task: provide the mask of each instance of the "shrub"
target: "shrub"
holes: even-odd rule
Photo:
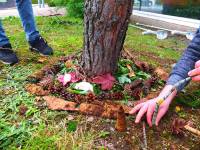
[[[168,6],[164,5],[163,14],[171,15],[176,16],[185,17],[189,18],[200,19],[199,13],[200,11],[200,6],[193,6],[189,5],[184,7],[176,6]]]
[[[57,6],[62,6],[66,7],[68,15],[71,16],[81,18],[83,18],[84,6],[84,0],[53,0],[53,3]]]
[[[84,10],[84,0],[68,0],[67,5],[67,11],[69,16],[78,17],[83,18]]]

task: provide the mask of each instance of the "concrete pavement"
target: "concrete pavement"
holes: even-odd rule
[[[65,8],[62,8],[50,7],[47,5],[46,4],[44,8],[38,8],[40,7],[36,4],[37,5],[33,5],[33,9],[35,17],[36,16],[44,16],[59,15],[65,15],[66,13],[66,12]],[[17,10],[16,7],[12,7],[14,8],[11,8],[0,10],[0,18],[4,18],[6,17],[13,16],[18,17],[19,15]]]

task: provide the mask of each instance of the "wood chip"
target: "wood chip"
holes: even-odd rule
[[[41,86],[34,84],[27,84],[25,87],[26,91],[27,91],[32,94],[38,96],[44,96],[49,94],[50,92],[48,90],[44,90]]]
[[[78,109],[76,108],[77,104],[77,103],[69,101],[66,101],[62,99],[54,97],[55,96],[44,96],[43,98],[46,102],[49,109],[52,110],[58,110],[73,111],[77,111]]]

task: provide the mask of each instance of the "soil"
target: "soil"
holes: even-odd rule
[[[95,139],[94,144],[94,149],[100,148],[104,144],[104,148],[112,150],[134,150],[145,149],[142,147],[143,143],[143,132],[142,123],[138,124],[134,123],[135,116],[127,116],[126,118],[127,130],[124,132],[117,131],[115,128],[116,124],[116,120],[100,118],[95,116],[93,122],[87,122],[87,128],[92,129],[98,133],[104,131],[109,133],[108,135]],[[200,146],[200,141],[198,137],[186,131],[183,131],[183,136],[178,136],[173,134],[172,129],[172,123],[174,118],[178,118],[182,115],[175,111],[175,106],[178,104],[174,103],[173,104],[166,116],[160,123],[159,127],[155,127],[151,128],[146,124],[146,130],[148,149],[153,149],[157,150],[164,149],[170,149],[174,150],[179,149],[189,149],[198,150]],[[192,109],[188,107],[181,106],[182,112],[187,116],[181,116],[187,121],[192,121],[196,129],[200,129],[200,123],[199,125],[200,115],[200,109]],[[142,52],[136,55],[135,56],[133,51],[134,60],[139,61],[140,55],[149,57],[159,62],[161,67],[166,67],[165,63],[166,64],[171,64],[175,63],[175,60],[168,59],[168,60],[155,57],[153,53],[147,52]],[[75,119],[78,114],[76,113],[70,113]],[[87,112],[87,117],[89,116]],[[84,115],[83,116],[84,119]]]

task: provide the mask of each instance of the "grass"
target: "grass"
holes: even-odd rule
[[[108,132],[103,129],[99,130],[95,130],[95,125],[100,126],[101,123],[105,124],[106,120],[98,119],[94,125],[88,124],[86,116],[76,115],[74,119],[75,123],[71,123],[67,119],[69,115],[68,112],[58,112],[45,109],[39,109],[35,104],[35,97],[26,92],[24,88],[27,76],[33,73],[44,65],[37,62],[37,61],[40,56],[29,52],[27,42],[22,28],[18,18],[10,17],[3,20],[4,27],[12,45],[20,59],[20,63],[12,67],[0,65],[0,144],[0,149],[24,149],[28,150],[47,149],[72,149],[76,150],[83,149],[93,149],[95,146],[95,142],[100,138],[107,138]],[[55,51],[54,57],[57,57],[70,54],[81,50],[83,43],[83,25],[82,20],[65,17],[38,17],[36,20],[39,30],[42,35],[49,43]],[[131,49],[133,53],[138,59],[147,61],[155,66],[159,65],[163,66],[167,65],[170,70],[171,63],[161,64],[164,61],[169,60],[174,63],[180,56],[183,50],[186,46],[185,42],[182,39],[172,38],[162,41],[157,40],[154,36],[142,36],[140,31],[130,27],[128,31],[126,40],[125,47]],[[29,109],[24,116],[19,115],[19,105],[24,105]],[[163,136],[169,140],[172,139],[166,132]],[[104,145],[99,148],[104,150]],[[63,25],[60,21],[64,21]]]

